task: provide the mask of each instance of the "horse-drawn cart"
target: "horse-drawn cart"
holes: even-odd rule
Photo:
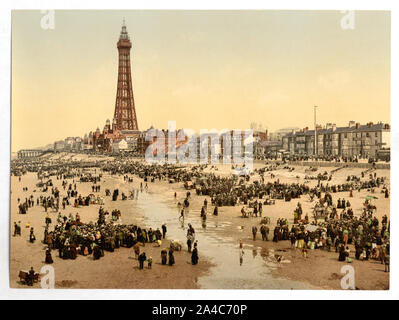
[[[30,283],[29,282],[29,272],[27,271],[22,270],[19,272],[19,276],[21,283],[26,284]],[[40,278],[40,277],[39,273],[35,273],[33,277],[33,282],[38,282]]]

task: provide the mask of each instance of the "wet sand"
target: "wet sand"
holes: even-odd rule
[[[55,288],[116,288],[125,289],[129,288],[146,289],[156,288],[163,289],[173,289],[182,288],[191,289],[198,288],[197,282],[199,277],[207,272],[210,265],[205,259],[201,259],[198,265],[191,266],[191,255],[185,251],[175,252],[175,266],[160,265],[160,252],[162,248],[169,248],[169,233],[163,242],[161,248],[149,243],[139,249],[153,258],[152,269],[147,269],[147,262],[144,269],[140,270],[132,248],[120,248],[111,253],[106,251],[103,257],[99,260],[94,261],[92,256],[78,256],[76,260],[64,260],[58,257],[58,250],[52,250],[52,256],[54,261],[53,265],[55,272]],[[46,246],[42,243],[44,231],[46,213],[43,207],[35,206],[29,209],[26,215],[18,215],[17,198],[24,199],[32,194],[36,197],[50,194],[38,192],[39,188],[34,187],[37,182],[35,172],[22,176],[22,181],[18,182],[18,177],[12,177],[11,214],[11,222],[21,221],[22,229],[22,237],[11,236],[10,246],[10,288],[28,288],[19,282],[18,274],[20,270],[28,270],[32,265],[38,273],[44,264]],[[120,209],[122,214],[122,222],[126,224],[136,224],[143,227],[161,228],[161,225],[145,225],[141,210],[133,200],[119,200],[115,202],[111,201],[110,197],[106,197],[104,208],[110,212],[116,208]],[[68,205],[65,211],[61,209],[61,213],[66,215],[79,213],[83,222],[95,221],[98,216],[99,205],[91,205],[87,207],[77,208]],[[105,177],[101,183],[101,197],[105,194],[105,188],[117,188],[117,184],[123,185],[123,177]],[[77,182],[77,190],[83,195],[90,195],[92,183],[83,183]],[[36,240],[33,244],[29,242],[29,228],[25,228],[25,224],[29,222],[35,231]],[[56,221],[58,215],[53,209],[48,209],[52,222]],[[61,180],[53,180],[53,184],[61,189]],[[140,185],[138,181],[133,184],[129,184],[129,188]],[[28,187],[28,192],[21,191],[24,186]],[[36,283],[34,287],[39,288],[41,283]],[[14,231],[11,225],[11,235]]]
[[[187,192],[181,183],[170,184],[166,181],[152,183],[148,183],[148,193],[139,194],[139,200],[130,200],[113,202],[107,196],[104,208],[110,210],[117,208],[121,210],[123,223],[135,223],[155,228],[160,227],[162,223],[168,222],[168,239],[180,239],[183,245],[183,251],[175,253],[176,265],[172,267],[159,265],[160,257],[160,248],[150,248],[151,244],[146,244],[145,252],[153,257],[154,262],[151,270],[139,270],[132,249],[121,248],[112,253],[105,252],[105,257],[96,262],[90,257],[78,256],[77,260],[63,260],[58,258],[58,252],[53,251],[53,255],[57,288],[170,288],[303,289],[340,289],[341,268],[344,264],[338,261],[338,253],[319,250],[308,250],[308,258],[303,258],[298,250],[291,249],[289,241],[282,241],[276,244],[270,241],[252,240],[251,226],[260,224],[260,218],[241,218],[240,210],[241,206],[219,208],[219,216],[215,217],[208,197],[208,216],[206,226],[201,225],[200,210],[205,197],[193,195],[190,201],[190,209],[185,221],[184,228],[191,222],[198,233],[200,262],[197,266],[190,265],[190,254],[186,252],[185,233],[178,220],[177,201],[182,202]],[[45,246],[41,243],[44,227],[44,208],[30,208],[27,215],[18,215],[17,210],[17,197],[24,198],[33,194],[35,198],[41,193],[33,192],[33,186],[36,182],[36,174],[27,174],[20,183],[16,177],[12,177],[11,214],[11,223],[20,220],[22,224],[22,237],[11,237],[10,280],[10,287],[23,287],[18,282],[18,272],[22,269],[28,269],[32,264],[37,272],[44,263]],[[354,261],[351,265],[355,268],[356,286],[360,289],[389,289],[389,273],[384,273],[384,266],[376,261]],[[278,218],[287,218],[291,224],[293,220],[293,212],[299,200],[311,219],[311,208],[314,204],[306,197],[288,202],[277,200],[275,205],[263,206],[263,215],[271,218],[271,231]],[[266,181],[302,182],[306,174],[315,175],[320,172],[329,172],[337,168],[319,168],[316,173],[304,172],[309,167],[295,167],[293,173],[284,168],[273,172],[276,176],[273,180],[265,174]],[[101,193],[103,197],[105,188],[113,189],[118,187],[128,195],[128,190],[137,189],[142,180],[135,176],[134,183],[124,183],[122,177],[110,177],[105,174],[101,186]],[[349,192],[332,194],[334,203],[340,198],[350,199],[355,215],[360,215],[364,197],[370,193],[364,190],[360,192],[354,191],[354,198],[349,198]],[[92,205],[88,207],[78,208],[67,207],[64,214],[79,212],[83,222],[94,221],[98,214],[99,205]],[[372,202],[377,206],[376,216],[379,220],[385,213],[389,218],[389,202],[378,189],[375,194],[379,198]],[[345,169],[336,171],[330,184],[343,183],[348,175],[359,175],[363,169]],[[23,227],[28,220],[35,229],[37,240],[33,245],[28,242],[29,230]],[[216,171],[209,167],[205,170],[224,175],[232,174],[229,165],[218,165]],[[91,193],[91,183],[77,183],[79,193],[86,195]],[[245,252],[242,265],[239,264],[238,245],[240,239],[243,239]],[[377,170],[377,175],[389,178],[389,170]],[[278,264],[274,257],[275,253],[283,256],[283,261]],[[22,186],[28,186],[29,192],[22,192]],[[54,222],[58,213],[53,212],[51,216]],[[317,184],[317,180],[310,180],[309,185]],[[254,168],[265,166],[257,163]],[[351,258],[355,257],[352,247]],[[161,247],[166,247],[169,243],[164,243]],[[52,179],[57,184],[62,182]],[[173,196],[176,191],[177,199]]]
[[[210,201],[209,197],[195,195],[191,197],[189,218],[195,221],[198,227],[201,223],[200,212],[204,199],[207,198],[208,204],[207,227],[224,220],[229,222],[223,227],[218,230],[218,236],[222,239],[226,240],[234,246],[232,255],[236,257],[236,261],[238,265],[238,241],[243,240],[245,252],[243,265],[250,263],[253,268],[253,275],[257,272],[257,264],[250,261],[262,258],[264,267],[269,270],[276,279],[286,279],[292,281],[287,284],[282,284],[282,289],[299,287],[297,282],[305,283],[307,289],[341,289],[341,279],[344,275],[341,271],[342,266],[347,264],[338,261],[338,255],[333,248],[331,252],[320,250],[308,250],[308,258],[303,258],[299,249],[291,249],[289,240],[276,243],[269,241],[262,241],[259,231],[255,242],[252,238],[251,229],[253,225],[260,226],[261,217],[242,218],[240,212],[241,206],[229,207],[219,207],[219,217],[212,216],[213,207],[209,207]],[[355,270],[355,286],[362,290],[389,290],[389,273],[384,273],[385,267],[378,261],[356,261],[354,255],[354,246],[348,245],[351,250],[350,257],[354,260],[351,265]],[[282,200],[277,200],[275,205],[263,206],[263,215],[271,218],[271,231],[269,235],[269,240],[272,238],[272,231],[278,218],[287,218],[292,225],[293,221],[293,212],[298,202],[301,202],[304,213],[308,213],[312,220],[312,208],[315,202],[310,202],[309,196],[305,196],[300,199],[295,199],[289,202]],[[182,202],[187,191],[181,185],[162,182],[151,185],[152,192],[165,195],[169,193],[169,198],[166,202],[171,209],[175,208],[178,201]],[[349,192],[332,193],[334,204],[339,198],[349,200],[356,216],[360,216],[363,208],[364,196],[371,194],[366,190],[352,192],[355,197],[349,198]],[[296,166],[293,172],[283,169],[272,171],[276,176],[273,180],[278,179],[283,182],[297,182],[302,183],[304,176],[313,173],[305,172],[307,167]],[[376,189],[374,195],[378,198],[373,201],[377,208],[375,215],[380,221],[383,215],[390,217],[390,198],[386,199],[380,189]],[[366,169],[354,168],[350,169],[344,168],[333,174],[333,179],[329,183],[344,183],[348,175],[359,175]],[[218,165],[217,170],[205,169],[225,176],[231,173],[228,165]],[[388,178],[387,185],[389,189],[389,170],[376,170],[378,176]],[[319,168],[315,175],[320,172],[336,170],[335,166],[327,168]],[[283,255],[283,263],[277,263],[274,254]],[[258,279],[258,288],[264,288],[263,279]],[[310,180],[309,186],[317,185],[317,180]],[[265,285],[275,289],[270,281]],[[177,200],[173,199],[173,193],[177,192]],[[210,268],[209,276],[214,272],[214,268]],[[256,164],[254,168],[265,166]]]

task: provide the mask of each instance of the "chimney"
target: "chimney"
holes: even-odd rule
[[[351,127],[355,126],[355,121],[349,121],[349,127]]]
[[[332,124],[332,130],[335,131],[336,129],[336,124],[334,124],[336,123]]]
[[[374,126],[373,125],[373,122],[369,122],[368,125],[370,127]]]
[[[317,131],[322,130],[322,126],[321,125],[317,125],[316,128]]]
[[[360,123],[356,123],[355,127],[356,125],[356,129],[359,129],[360,127]]]
[[[389,124],[385,124],[384,127],[384,129],[390,129],[390,128]]]

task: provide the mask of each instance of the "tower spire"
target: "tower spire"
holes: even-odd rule
[[[119,40],[117,45],[119,56],[118,81],[114,117],[115,130],[138,130],[138,126],[137,121],[133,94],[131,74],[130,55],[130,50],[132,46],[126,28],[124,19]]]
[[[129,37],[125,23],[125,19],[123,18],[122,30],[121,31],[119,40],[130,40]]]

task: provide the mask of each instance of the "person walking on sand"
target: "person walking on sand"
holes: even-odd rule
[[[244,251],[241,246],[238,253],[240,260],[240,265],[241,267],[244,260]]]
[[[179,220],[185,221],[184,220],[184,208],[182,208],[180,214]]]
[[[29,240],[31,243],[35,243],[33,242],[37,239],[36,238],[34,234],[34,229],[35,228],[31,227],[30,232]]]
[[[147,260],[145,252],[144,252],[140,254],[138,258],[139,262],[139,269],[143,269],[144,267],[144,262]]]
[[[51,250],[49,247],[46,251],[45,258],[45,263],[48,264],[52,264],[53,262],[52,256],[51,254]]]
[[[181,209],[182,205],[179,201],[177,205],[178,211],[179,214],[181,211]]]
[[[33,284],[35,276],[35,272],[32,266],[31,269],[30,269],[28,274],[27,281],[28,286],[33,286]]]
[[[168,261],[169,266],[173,266],[175,263],[175,259],[173,253],[173,249],[170,248],[169,251],[169,263]]]
[[[268,238],[269,228],[265,225],[263,223],[260,229],[261,234],[262,236],[262,240],[264,241],[268,241]]]
[[[162,265],[166,265],[167,261],[167,253],[166,249],[162,249],[161,254],[161,259]]]
[[[242,217],[245,218],[246,217],[246,213],[244,205],[241,210]]]
[[[192,265],[197,265],[198,263],[199,258],[198,256],[197,241],[194,244],[194,248],[192,252],[191,261],[192,261]]]
[[[18,226],[17,235],[21,236],[21,221],[18,221],[17,228]]]
[[[297,240],[294,232],[291,232],[290,234],[291,248],[295,248],[295,244]]]
[[[253,240],[255,241],[256,240],[257,228],[258,227],[254,226],[252,228]]]
[[[191,234],[188,234],[187,237],[187,242],[188,252],[191,252],[192,244],[193,239]]]
[[[16,222],[14,222],[14,232],[13,236],[15,237],[18,233],[18,226]]]
[[[139,242],[136,242],[134,246],[133,247],[135,255],[135,258],[138,259],[140,254],[140,249]]]
[[[218,216],[218,206],[216,205],[213,212],[213,215]]]

